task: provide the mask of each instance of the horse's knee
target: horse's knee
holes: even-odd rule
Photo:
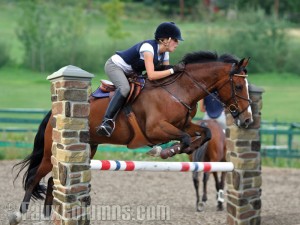
[[[188,134],[185,134],[182,138],[181,142],[182,146],[181,150],[182,149],[186,149],[185,148],[190,146],[191,142],[190,137]]]

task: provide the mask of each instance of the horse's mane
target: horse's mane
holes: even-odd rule
[[[181,62],[183,62],[186,64],[198,63],[213,62],[220,61],[218,62],[233,63],[238,63],[238,59],[234,56],[230,54],[226,53],[219,56],[218,55],[216,52],[206,51],[197,51],[199,52],[194,52],[186,54],[182,59]]]

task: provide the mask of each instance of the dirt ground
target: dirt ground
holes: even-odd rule
[[[212,176],[209,181],[208,201],[204,212],[196,212],[195,207],[195,193],[192,181],[192,173],[162,172],[106,172],[92,171],[92,189],[90,194],[92,199],[91,224],[96,225],[100,224],[109,225],[133,225],[137,224],[154,225],[166,224],[169,225],[213,225],[226,224],[226,210],[219,212],[216,211],[216,205],[214,183]],[[279,169],[263,168],[262,203],[262,209],[261,213],[263,225],[295,225],[300,224],[300,170],[292,169]],[[21,179],[18,179],[13,186],[13,181],[14,175],[11,171],[12,166],[18,161],[1,161],[0,166],[0,176],[1,182],[0,187],[1,199],[0,224],[7,224],[7,215],[18,208],[24,193],[21,184]],[[40,217],[40,212],[42,209],[42,202],[31,202],[31,206],[27,215],[23,217],[21,224],[50,224]]]

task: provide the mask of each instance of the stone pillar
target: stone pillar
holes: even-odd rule
[[[73,225],[90,224],[89,217],[90,195],[89,197],[91,176],[90,167],[90,147],[88,143],[89,137],[89,127],[88,118],[90,110],[88,100],[90,89],[91,80],[94,75],[74,66],[66,66],[46,78],[52,82],[51,89],[52,110],[53,118],[51,123],[53,127],[52,138],[53,139],[51,160],[53,165],[52,173],[54,182],[54,189],[53,193],[54,197],[53,204],[52,222],[56,225]]]
[[[229,225],[260,225],[261,198],[261,190],[262,178],[261,174],[260,139],[259,131],[261,118],[262,98],[263,89],[250,84],[249,88],[250,98],[253,101],[251,105],[254,123],[246,129],[237,127],[233,122],[231,115],[227,114],[227,125],[228,127],[226,131],[227,145],[227,161],[233,162],[235,168],[232,173],[227,173],[227,221]]]

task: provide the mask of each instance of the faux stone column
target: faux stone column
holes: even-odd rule
[[[250,98],[252,101],[251,107],[254,121],[247,129],[239,128],[233,124],[233,118],[227,113],[227,125],[228,127],[226,131],[227,145],[227,161],[233,162],[235,170],[231,173],[227,173],[227,221],[229,225],[260,225],[261,199],[261,190],[262,178],[261,174],[260,139],[259,131],[261,118],[262,98],[263,89],[250,84],[249,88]]]
[[[54,197],[52,219],[53,224],[58,225],[73,225],[90,224],[89,218],[90,195],[89,197],[91,175],[89,163],[90,147],[88,143],[89,137],[89,125],[88,121],[89,109],[88,97],[90,92],[90,86],[93,75],[75,66],[66,66],[46,78],[52,82],[51,88],[52,110],[53,118],[51,123],[53,127],[52,137],[53,141],[52,148],[52,155],[51,159],[53,166],[52,172],[54,184],[54,189],[53,193]]]

